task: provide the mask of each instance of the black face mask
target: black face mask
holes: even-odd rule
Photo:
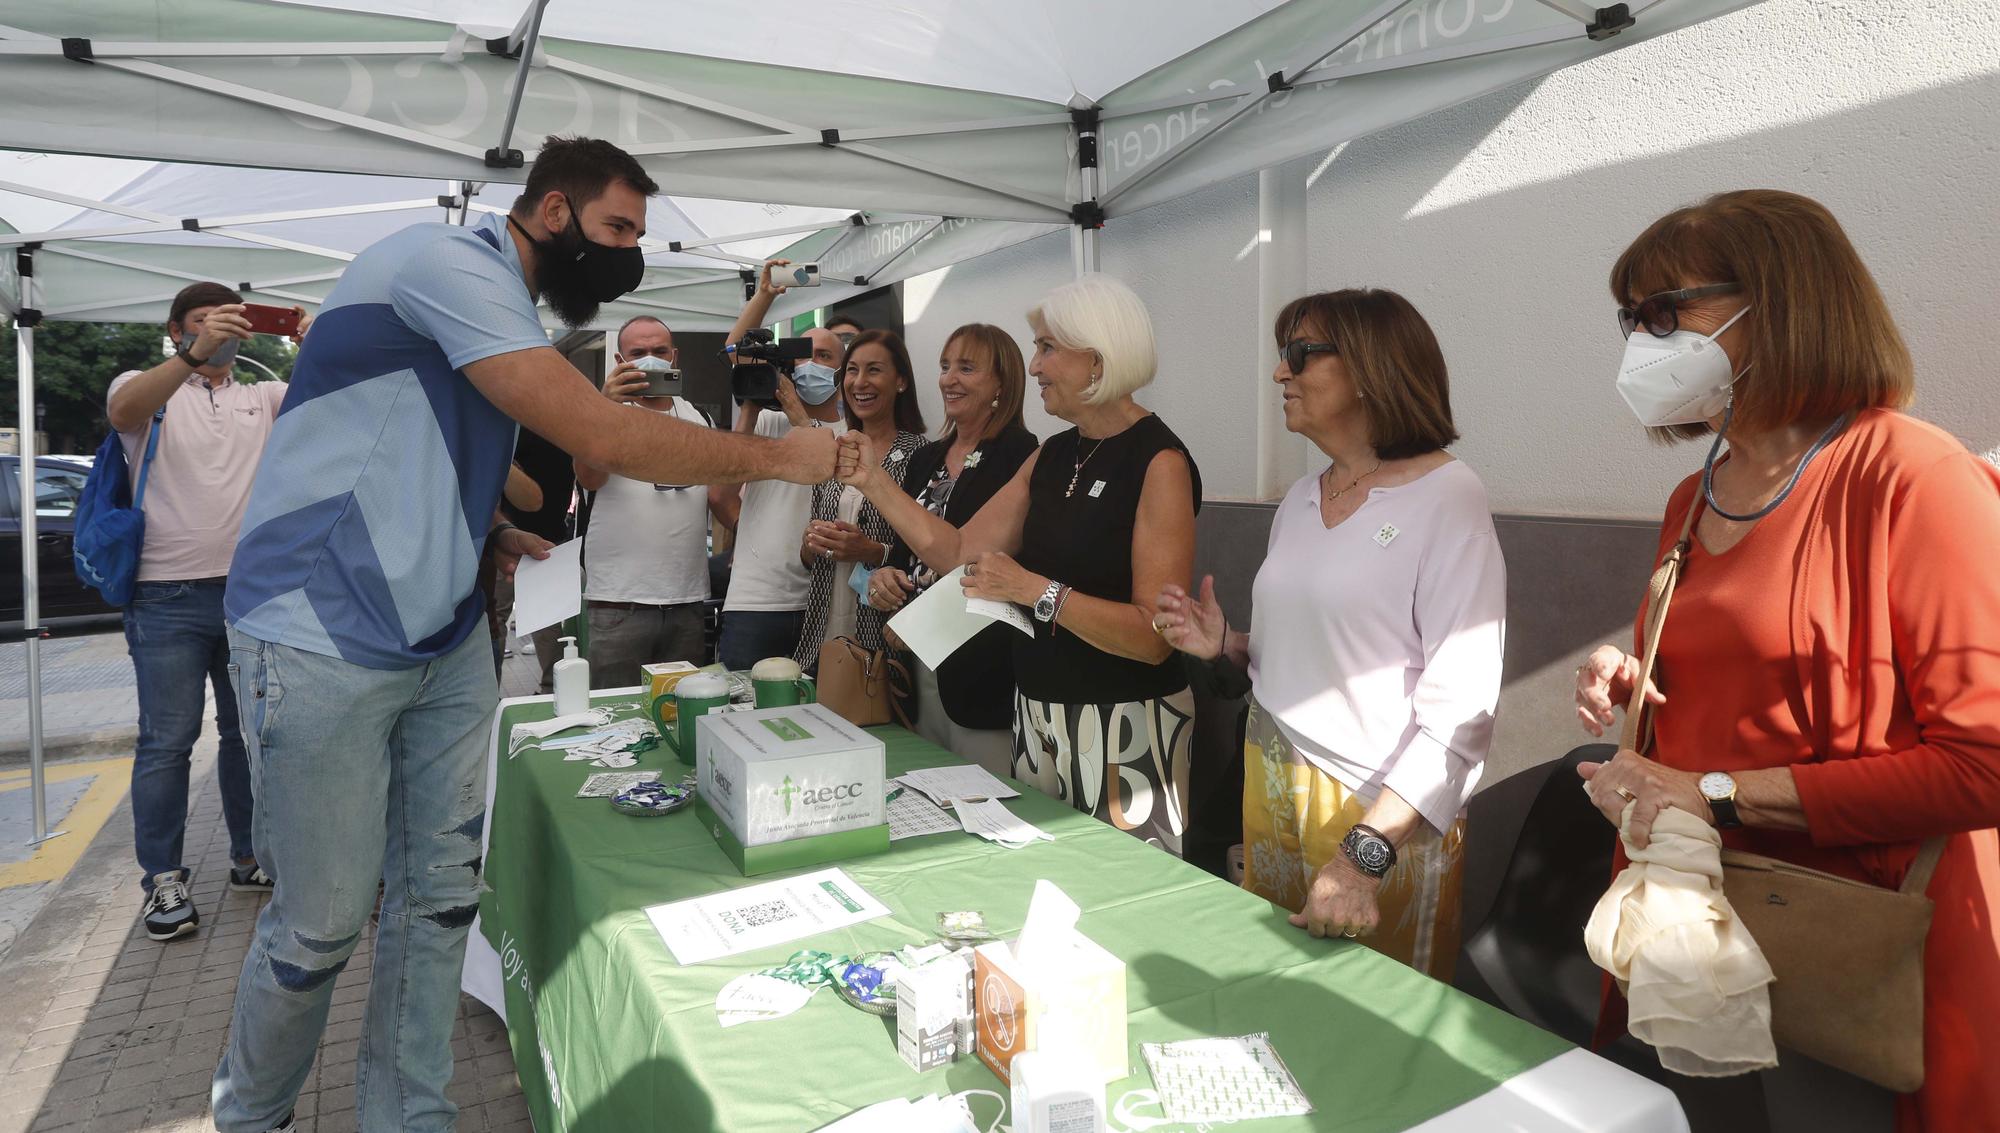
[[[511,215],[508,220],[536,250],[536,283],[539,296],[547,301],[552,311],[567,325],[578,328],[594,320],[602,303],[613,301],[635,289],[642,281],[645,268],[642,249],[605,246],[586,238],[573,211],[569,227],[546,239],[536,240]]]

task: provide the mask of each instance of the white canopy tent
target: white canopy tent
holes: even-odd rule
[[[749,18],[737,6],[669,0],[0,0],[0,147],[290,171],[247,173],[165,167],[106,201],[61,194],[88,210],[58,229],[1,236],[0,306],[18,318],[22,421],[33,420],[32,329],[42,318],[153,319],[181,281],[215,277],[272,302],[312,304],[369,238],[406,222],[504,206],[546,134],[607,137],[640,158],[668,196],[652,212],[646,285],[605,312],[607,320],[647,311],[689,328],[726,324],[741,300],[740,271],[778,243],[845,283],[786,298],[776,318],[1067,226],[1078,271],[1095,269],[1097,232],[1109,220],[1751,4],[1755,0],[1643,0],[1601,8],[1572,0],[765,0]],[[41,837],[39,658],[33,633],[27,641],[37,840]],[[693,201],[754,201],[769,222],[698,221]],[[23,508],[25,619],[36,624],[33,509]]]

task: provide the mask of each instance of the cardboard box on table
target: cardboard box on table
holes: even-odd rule
[[[645,701],[649,716],[665,735],[670,732],[677,720],[677,704],[672,694],[675,686],[685,677],[701,670],[692,662],[675,661],[641,665],[642,683],[645,689]]]
[[[746,876],[838,861],[889,849],[884,788],[884,744],[820,705],[808,704],[757,710],[703,715],[696,723],[697,812],[730,859]]]
[[[1002,1081],[1011,1083],[1011,1063],[1016,1054],[1058,1047],[1070,1056],[1087,1060],[1107,1083],[1128,1076],[1126,967],[1123,961],[1073,930],[1077,909],[1045,880],[1038,883],[1036,901],[1020,939],[982,944],[975,952],[978,1055]],[[1037,924],[1044,887],[1068,907],[1045,927]]]

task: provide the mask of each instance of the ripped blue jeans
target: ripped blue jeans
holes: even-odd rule
[[[258,861],[277,881],[239,975],[230,1038],[212,1085],[213,1116],[222,1133],[264,1133],[290,1112],[307,1079],[326,1024],[336,979],[369,925],[380,878],[383,891],[356,1081],[357,1121],[362,1133],[450,1130],[458,1112],[444,1092],[454,1065],[449,1043],[458,1001],[465,938],[479,899],[487,746],[498,694],[487,636],[478,633],[437,661],[406,670],[377,670],[240,634],[230,629],[231,658],[256,803],[252,837]]]

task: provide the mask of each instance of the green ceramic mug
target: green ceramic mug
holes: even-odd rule
[[[755,703],[758,708],[782,707],[816,702],[816,689],[810,678],[804,676],[799,665],[789,658],[771,657],[757,662],[750,673],[755,697]]]
[[[727,679],[719,674],[698,673],[683,678],[677,683],[672,693],[678,711],[673,731],[663,735],[683,763],[692,766],[697,763],[696,720],[701,716],[728,704],[730,699]]]

